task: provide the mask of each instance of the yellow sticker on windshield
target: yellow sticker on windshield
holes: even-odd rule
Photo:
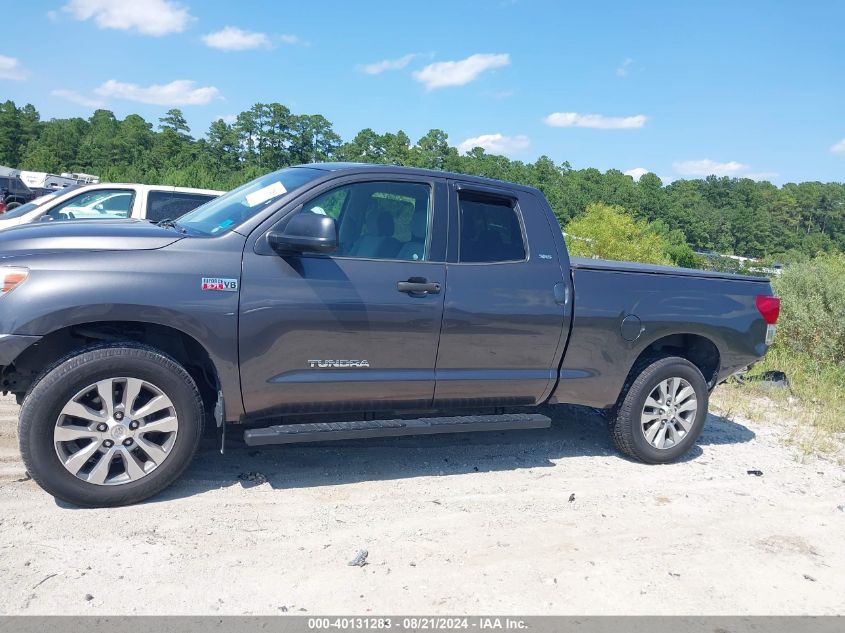
[[[287,191],[283,184],[278,181],[247,195],[245,199],[248,206],[250,207],[254,207],[271,199],[285,194]]]

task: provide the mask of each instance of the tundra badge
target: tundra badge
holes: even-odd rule
[[[369,368],[370,366],[368,360],[308,360],[310,368]]]

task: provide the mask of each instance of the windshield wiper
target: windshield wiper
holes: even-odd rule
[[[167,228],[174,228],[185,234],[187,233],[187,229],[178,225],[176,219],[166,218],[154,223],[157,226]]]

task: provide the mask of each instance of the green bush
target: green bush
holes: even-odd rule
[[[622,208],[598,203],[589,204],[584,213],[567,225],[567,247],[571,255],[615,260],[632,261],[657,264],[672,264],[671,260],[666,253],[667,241],[645,221],[635,219]]]
[[[683,232],[677,229],[671,229],[661,221],[650,222],[638,219],[621,207],[597,203],[587,205],[586,212],[566,225],[567,245],[572,255],[659,264],[669,264],[690,268],[700,268],[704,263],[686,242]]]
[[[845,257],[841,254],[823,254],[810,261],[793,265],[786,268],[781,276],[772,281],[777,295],[781,298],[781,315],[778,323],[779,329],[776,346],[797,354],[805,355],[820,365],[831,363],[845,365]]]

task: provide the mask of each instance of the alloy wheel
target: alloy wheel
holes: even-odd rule
[[[62,408],[54,430],[54,443],[57,456],[67,471],[83,481],[98,485],[118,485],[136,481],[145,477],[167,460],[174,446],[178,432],[179,422],[173,402],[160,388],[145,380],[126,377],[116,377],[98,381],[81,390]]]

